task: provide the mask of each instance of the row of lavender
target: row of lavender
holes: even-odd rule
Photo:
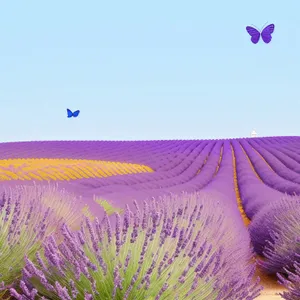
[[[255,140],[243,140],[232,142],[237,159],[237,168],[239,188],[243,202],[243,206],[247,215],[252,218],[249,230],[254,248],[257,253],[265,257],[259,263],[265,272],[278,275],[280,283],[284,284],[290,291],[282,294],[285,299],[299,299],[300,295],[300,255],[300,198],[298,197],[300,189],[300,158],[299,143],[296,139],[293,143],[283,145],[275,140],[271,143],[263,139],[257,139]]]
[[[241,225],[240,215],[235,212],[234,205],[224,205],[228,199],[218,197],[219,202],[205,194],[185,194],[147,201],[143,205],[134,202],[135,210],[130,210],[128,206],[123,216],[116,215],[115,222],[106,215],[92,224],[88,218],[75,220],[74,205],[66,195],[54,189],[31,189],[27,187],[4,195],[1,202],[1,246],[0,260],[3,283],[3,297],[10,295],[17,299],[153,299],[248,299],[255,299],[261,290],[257,282],[253,282],[254,267],[251,263],[252,254],[248,236]],[[59,219],[56,213],[62,210],[62,206],[70,214]],[[74,227],[81,223],[80,230],[70,230],[70,222]],[[47,202],[51,202],[51,208],[47,208]]]
[[[124,248],[131,251],[118,258],[117,253],[123,245],[118,243],[120,231],[119,221],[112,223],[115,228],[115,237],[104,236],[111,230],[106,216],[102,224],[102,231],[97,235],[93,234],[90,223],[86,223],[75,242],[64,226],[64,243],[57,247],[52,239],[47,241],[44,251],[44,265],[38,254],[34,266],[31,262],[34,258],[27,259],[20,287],[10,289],[15,298],[26,297],[34,299],[37,294],[53,299],[110,298],[122,299],[145,298],[157,295],[155,299],[181,298],[186,297],[202,299],[253,299],[259,294],[259,287],[251,282],[254,269],[250,262],[252,255],[249,236],[243,222],[235,201],[231,147],[229,141],[216,141],[212,143],[202,142],[195,151],[191,147],[180,161],[168,160],[174,163],[157,172],[158,178],[135,178],[140,180],[126,183],[127,178],[132,179],[132,175],[125,175],[124,186],[135,185],[135,199],[143,189],[149,191],[148,197],[156,191],[158,196],[170,191],[177,194],[183,190],[194,191],[202,188],[202,193],[195,196],[187,193],[179,197],[171,196],[163,201],[162,211],[152,206],[152,214],[146,206],[141,216],[133,203],[133,213],[129,213],[129,205],[123,219]],[[152,244],[147,254],[143,245],[147,240],[147,226],[141,224],[140,240],[135,240],[139,220],[146,214],[151,216],[148,221],[149,230],[155,226],[156,237],[148,237]],[[178,206],[188,201],[189,212],[181,216],[180,212],[181,208],[175,205],[177,199]],[[193,219],[193,211],[203,209],[201,218]],[[98,242],[104,240],[108,251],[98,249]],[[164,235],[168,242],[157,247]],[[150,249],[161,249],[161,253],[151,253]],[[32,277],[39,277],[39,284],[31,281]],[[138,258],[138,262],[131,258],[131,268],[127,257]],[[176,265],[177,272],[172,271],[173,260]],[[188,280],[192,273],[196,274],[193,281]],[[158,188],[157,181],[164,187],[163,191]],[[128,191],[128,204],[133,194]],[[133,251],[140,249],[142,257]],[[177,180],[175,184],[170,179],[170,171],[173,179]],[[95,232],[99,229],[96,219]],[[65,276],[70,280],[67,284],[64,280]],[[137,283],[127,278],[136,278]],[[80,270],[85,278],[79,277]],[[113,266],[107,262],[116,261]],[[119,182],[120,178],[110,178]],[[161,276],[161,268],[166,270]],[[107,294],[97,294],[97,290]],[[124,228],[131,232],[127,235]],[[161,216],[158,223],[156,216]],[[221,154],[223,159],[219,165]],[[134,270],[140,274],[132,274]],[[112,273],[117,281],[113,281]],[[71,265],[65,261],[72,261]],[[107,195],[114,193],[108,191]],[[198,250],[193,254],[194,248]],[[120,197],[125,193],[120,192]],[[176,229],[180,234],[176,235]],[[126,240],[126,236],[132,237]],[[139,266],[142,261],[143,267]]]
[[[249,217],[253,218],[253,222],[250,227],[251,236],[256,250],[262,252],[266,245],[264,240],[272,238],[272,234],[265,229],[273,228],[274,221],[264,217],[270,215],[270,203],[274,205],[277,199],[281,199],[284,192],[297,193],[298,184],[289,177],[287,181],[273,172],[259,156],[257,152],[259,147],[261,153],[268,147],[281,153],[287,154],[289,151],[295,154],[300,139],[294,138],[273,138],[271,139],[254,139],[250,141],[246,139],[226,141],[178,141],[157,143],[157,148],[154,142],[141,143],[144,153],[148,154],[148,160],[142,161],[143,153],[138,157],[139,147],[136,142],[136,156],[132,162],[146,163],[156,169],[156,173],[146,174],[118,176],[110,178],[89,180],[81,180],[68,184],[68,188],[81,194],[85,193],[89,197],[93,194],[97,194],[114,201],[119,205],[130,204],[132,198],[141,199],[152,196],[159,196],[171,192],[177,194],[182,191],[192,192],[199,190],[210,196],[207,201],[217,201],[211,199],[216,199],[223,205],[227,215],[226,223],[234,228],[232,246],[240,240],[243,245],[247,244],[248,235],[243,228],[234,193],[232,156],[230,142],[235,152],[239,186],[245,211]],[[112,143],[96,157],[103,160],[113,156],[113,152],[111,148]],[[130,152],[125,150],[124,143],[119,143],[116,148],[122,149],[123,155]],[[250,158],[260,178],[257,177],[251,168],[247,156]],[[64,155],[70,158],[73,147],[80,151],[74,144]],[[290,165],[295,161],[295,157],[285,155],[283,159],[290,159]],[[265,150],[264,157],[266,161],[271,160],[267,153]],[[73,158],[83,158],[83,153],[76,152],[78,156]],[[285,205],[295,203],[280,200]],[[122,161],[121,156],[117,157],[117,150],[115,160]],[[263,223],[266,219],[270,220],[268,224]],[[244,247],[245,254],[250,248]],[[265,265],[269,270],[272,262],[269,266]],[[282,269],[284,263],[278,268]],[[124,161],[129,161],[123,156]],[[122,203],[118,202],[122,198]],[[264,206],[268,208],[262,210]],[[220,163],[220,154],[222,159]],[[150,148],[149,152],[145,151]]]
[[[116,206],[122,205],[119,201],[125,202],[133,197],[140,199],[147,197],[164,195],[169,192],[176,193],[183,191],[191,192],[201,190],[213,180],[219,162],[220,152],[223,145],[223,140],[217,141],[186,141],[136,142],[87,142],[86,148],[82,142],[60,142],[51,142],[47,149],[52,152],[45,153],[44,157],[94,158],[103,159],[119,154],[115,159],[121,161],[129,153],[135,155],[135,163],[139,161],[139,157],[147,157],[148,161],[144,160],[139,162],[147,163],[151,166],[158,165],[157,161],[162,161],[161,166],[156,168],[154,173],[137,174],[117,176],[106,178],[80,179],[62,186],[77,194],[84,195],[87,199],[91,199],[93,195],[98,195],[115,202]],[[250,219],[262,207],[256,203],[261,203],[260,198],[268,192],[270,197],[283,197],[277,191],[289,193],[299,193],[299,176],[289,168],[295,167],[295,152],[292,160],[285,152],[280,166],[275,160],[275,170],[281,170],[283,177],[278,176],[268,168],[266,164],[248,144],[249,138],[239,140],[231,140],[233,145],[240,143],[245,146],[246,152],[264,183],[259,186],[263,189],[251,189],[252,181],[248,180],[242,185],[243,175],[249,168],[244,153],[239,154],[240,150],[234,147],[236,154],[238,179],[241,184],[241,194],[245,211]],[[274,151],[281,152],[276,147],[282,149],[284,145],[295,145],[299,139],[293,137],[289,138],[272,138],[258,139],[262,143],[269,144]],[[33,151],[32,143],[16,143],[29,156],[42,157],[38,147]],[[265,158],[274,168],[274,162],[269,162],[270,158],[265,152]],[[282,168],[283,163],[287,165],[289,161],[289,167]],[[262,146],[255,145],[261,152]],[[155,153],[157,154],[157,158],[150,157]],[[2,149],[3,156],[5,157],[5,149]],[[281,151],[292,151],[285,148]],[[257,144],[256,139],[253,139],[254,143]],[[16,149],[16,155],[20,155]],[[41,145],[42,150],[46,148]]]
[[[91,199],[94,195],[98,195],[108,199],[114,201],[116,206],[124,205],[124,201],[130,200],[133,198],[142,199],[146,197],[159,196],[170,192],[175,193],[183,191],[195,191],[200,190],[212,180],[220,158],[220,152],[223,145],[223,141],[180,141],[180,143],[175,142],[172,151],[167,155],[162,154],[161,161],[165,160],[161,167],[156,168],[154,173],[135,174],[115,176],[106,178],[101,178],[79,179],[72,182],[67,182],[60,183],[60,186],[83,196],[87,199]],[[74,157],[65,150],[64,157]],[[155,165],[155,159],[147,164],[152,167]],[[98,160],[107,158],[99,153]],[[75,157],[78,158],[85,158],[84,153]],[[122,160],[122,154],[116,160]],[[135,163],[140,161],[136,157]],[[150,156],[147,152],[143,155]],[[87,148],[91,145],[87,143]],[[131,147],[130,142],[127,147]],[[160,148],[159,142],[157,147]],[[154,148],[155,143],[152,142]],[[147,163],[144,159],[143,163]],[[107,151],[109,153],[114,151]]]
[[[119,161],[129,161],[128,152],[135,158],[134,163],[140,162],[145,163],[153,167],[156,163],[155,173],[151,173],[124,175],[106,178],[80,179],[62,186],[76,193],[91,199],[93,195],[98,195],[116,202],[117,207],[121,198],[123,203],[128,199],[134,198],[142,198],[161,195],[169,192],[176,193],[183,191],[191,192],[201,190],[213,180],[218,164],[223,141],[219,140],[216,141],[187,141],[135,142],[87,142],[84,148],[83,142],[49,142],[48,150],[43,157],[91,158],[104,160],[113,157]],[[236,153],[238,179],[241,184],[241,193],[246,213],[250,219],[262,207],[256,203],[261,203],[260,198],[268,191],[270,197],[282,197],[281,193],[300,194],[299,181],[299,176],[296,172],[299,165],[296,160],[300,158],[290,149],[296,145],[299,139],[291,137],[289,138],[275,138],[253,139],[254,150],[248,139],[230,140],[233,146],[240,142],[244,147],[247,154],[265,185],[261,184],[263,193],[257,189],[251,190],[250,179],[243,185],[243,173],[250,169],[245,156],[235,145],[234,149]],[[34,148],[31,143],[15,143],[17,148],[15,152],[18,157],[25,155],[18,152],[18,147],[29,157],[42,157],[38,145]],[[265,148],[258,144],[259,140],[270,148],[279,155],[282,162],[272,153],[268,153]],[[277,173],[272,172],[258,154],[257,149],[264,154],[264,157]],[[2,158],[7,156],[9,144],[3,144],[1,151]],[[292,158],[280,150],[293,153]],[[289,149],[282,150],[284,145],[289,145]],[[41,150],[45,148],[41,142]],[[142,162],[141,156],[145,158]]]

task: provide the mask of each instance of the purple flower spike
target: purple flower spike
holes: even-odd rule
[[[34,273],[33,268],[29,267],[29,261],[35,261],[43,270],[48,268],[42,261],[39,251],[41,249],[46,236],[59,229],[63,222],[70,221],[69,226],[78,218],[78,214],[73,210],[74,202],[74,198],[67,194],[61,191],[56,186],[19,186],[17,185],[12,188],[6,189],[2,196],[0,203],[0,239],[5,246],[0,248],[0,262],[2,279],[7,287],[21,279],[22,275],[29,277]],[[29,295],[26,290],[26,297],[34,298],[37,290],[29,288]],[[38,271],[36,274],[51,290],[51,286],[47,281]],[[67,210],[66,218],[59,215],[60,210]],[[0,293],[0,298],[8,291],[5,287]],[[52,240],[51,249],[56,250],[55,240]],[[62,194],[64,198],[63,204],[61,198]],[[25,280],[22,285],[25,289]],[[27,259],[27,263],[24,259],[25,255]]]
[[[235,245],[232,241],[239,238],[231,222],[224,222],[225,218],[218,218],[227,211],[213,202],[201,197],[201,194],[188,194],[184,193],[180,196],[171,196],[154,199],[144,203],[143,209],[137,209],[137,203],[133,205],[137,210],[133,213],[127,205],[124,215],[115,214],[115,222],[112,229],[110,217],[106,214],[101,222],[96,219],[94,223],[86,220],[78,232],[72,232],[65,223],[61,228],[63,240],[55,242],[53,237],[47,240],[40,255],[44,260],[39,259],[37,265],[27,263],[24,271],[27,290],[23,291],[24,296],[34,287],[40,296],[64,299],[82,298],[87,299],[123,299],[155,297],[154,299],[195,299],[204,292],[207,297],[213,299],[220,295],[219,299],[234,299],[232,295],[238,295],[238,299],[248,299],[259,292],[258,282],[253,282],[253,277],[249,243]],[[236,275],[236,263],[240,266],[242,271]],[[201,218],[197,218],[201,210]],[[39,274],[32,280],[34,274]],[[51,284],[56,287],[51,289]]]

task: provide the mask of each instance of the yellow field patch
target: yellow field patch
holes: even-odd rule
[[[129,163],[113,162],[97,160],[71,159],[54,159],[42,158],[38,159],[26,158],[20,159],[10,159],[0,160],[0,181],[13,180],[67,180],[87,178],[100,178],[119,175],[139,173],[154,172],[151,168],[145,165],[135,164]]]

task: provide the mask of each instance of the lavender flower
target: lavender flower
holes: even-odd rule
[[[300,253],[300,242],[296,242],[300,235],[300,201],[299,197],[288,199],[285,198],[265,206],[254,218],[249,227],[249,229],[255,249],[258,253],[264,256],[264,260],[259,261],[259,264],[265,272],[270,274],[285,273],[285,269],[293,269],[294,262],[297,261],[296,255]]]
[[[28,291],[34,289],[38,291],[38,297],[44,296],[53,300],[66,299],[170,299],[215,299],[221,295],[218,299],[233,299],[232,295],[238,299],[254,299],[261,288],[252,280],[254,267],[249,268],[252,273],[243,273],[235,274],[236,270],[235,265],[247,259],[240,250],[243,246],[238,245],[227,248],[228,243],[234,238],[230,233],[235,231],[224,222],[226,216],[220,217],[224,212],[220,205],[215,205],[213,201],[207,202],[197,194],[193,195],[183,194],[179,197],[172,196],[145,202],[143,210],[137,209],[134,214],[128,210],[125,216],[116,215],[116,222],[110,222],[106,214],[102,222],[97,221],[92,225],[87,222],[83,223],[80,237],[69,230],[67,224],[62,227],[64,239],[57,247],[49,247],[53,242],[52,238],[47,239],[44,246],[44,267],[41,262],[37,263],[35,273],[39,273],[39,277],[30,278],[30,272],[26,273],[26,283]],[[178,234],[172,234],[176,226]],[[58,259],[53,264],[53,255]],[[81,243],[81,237],[86,242]],[[15,294],[15,289],[10,291]]]
[[[11,189],[7,189],[1,196],[0,215],[0,269],[2,285],[0,289],[0,298],[7,293],[7,289],[11,288],[12,284],[22,277],[22,269],[25,264],[24,257],[26,253],[31,260],[42,262],[38,250],[41,249],[43,240],[45,235],[53,233],[61,223],[68,220],[62,218],[55,213],[63,208],[70,210],[68,221],[73,221],[78,218],[72,210],[72,203],[67,199],[66,194],[62,194],[55,188],[49,186],[44,188],[36,186],[31,187],[17,186]],[[52,209],[46,206],[46,202],[51,202]],[[64,206],[60,203],[63,196],[65,199]],[[34,256],[37,252],[37,257]]]
[[[281,295],[283,299],[290,300],[295,300],[300,299],[300,255],[297,255],[298,262],[296,260],[293,266],[295,271],[293,272],[292,272],[285,268],[285,272],[289,275],[287,279],[284,274],[277,273],[279,280],[278,282],[283,285],[289,290],[279,294]]]

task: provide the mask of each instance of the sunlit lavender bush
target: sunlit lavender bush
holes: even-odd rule
[[[2,193],[0,201],[0,277],[1,286],[0,297],[7,293],[7,289],[11,287],[22,275],[22,268],[25,266],[24,259],[25,254],[32,259],[35,257],[34,253],[41,248],[44,237],[52,233],[59,228],[65,222],[74,222],[78,217],[74,210],[73,198],[68,198],[66,194],[58,191],[55,187],[46,186],[45,188],[35,186],[31,187],[26,187],[18,186],[13,189],[9,189]],[[65,218],[60,217],[56,212],[63,207],[69,211]],[[51,208],[45,204],[51,199]],[[64,201],[62,205],[61,201],[62,197]]]
[[[293,266],[294,268],[294,272],[290,272],[288,269],[284,269],[288,275],[288,280],[286,277],[279,273],[277,273],[277,275],[279,279],[279,283],[285,286],[288,290],[288,291],[279,294],[281,295],[283,299],[290,300],[299,300],[300,298],[300,255],[296,253],[297,260],[294,264]],[[299,242],[300,244],[300,239]]]
[[[78,232],[72,231],[64,224],[61,229],[65,240],[59,244],[52,235],[47,239],[42,250],[36,254],[37,264],[27,257],[19,292],[12,288],[10,293],[17,299],[34,299],[39,298],[56,300],[75,299],[185,299],[252,300],[259,294],[260,288],[257,281],[253,282],[254,266],[248,274],[236,273],[236,265],[245,259],[239,251],[241,245],[227,249],[226,244],[232,239],[231,228],[225,226],[222,207],[212,201],[205,204],[197,195],[184,195],[180,198],[166,198],[144,202],[142,211],[136,202],[134,202],[136,208],[134,212],[127,207],[122,217],[116,213],[114,225],[106,214],[101,222],[96,218],[93,225],[87,218]]]
[[[266,258],[262,261],[258,262],[265,272],[272,274],[276,274],[278,272],[285,272],[283,268],[293,269],[293,265],[296,259],[296,254],[300,252],[300,243],[296,241],[300,236],[300,201],[299,197],[290,198],[292,197],[279,200],[263,208],[254,218],[249,228],[255,250]]]
[[[78,222],[81,218],[79,213],[81,205],[78,203],[82,202],[81,198],[74,195],[61,188],[58,184],[53,183],[43,184],[35,184],[31,186],[22,185],[14,187],[14,191],[16,195],[22,195],[22,199],[27,203],[32,199],[38,199],[41,205],[51,209],[55,214],[58,219],[63,219],[67,224],[73,228],[79,228],[80,221]],[[58,225],[54,225],[56,229]]]

